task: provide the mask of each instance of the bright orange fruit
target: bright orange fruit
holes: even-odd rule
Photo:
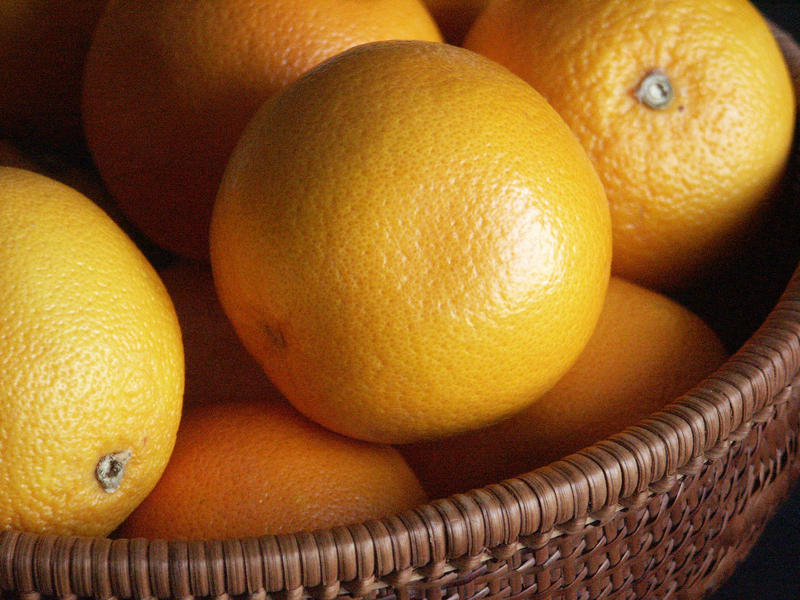
[[[119,529],[119,536],[176,539],[214,539],[288,533],[347,524],[390,515],[424,502],[426,498],[418,480],[398,452],[392,447],[363,442],[335,434],[306,419],[275,393],[229,402],[187,404],[172,459],[156,488]]]
[[[652,287],[672,290],[694,281],[727,256],[765,205],[784,171],[794,130],[795,102],[786,63],[762,15],[746,0],[574,0],[496,0],[477,18],[463,45],[487,56],[510,68],[543,94],[575,131],[593,161],[604,184],[611,208],[614,236],[613,273]]]
[[[576,363],[552,389],[535,403],[510,419],[489,428],[442,440],[403,447],[401,451],[417,473],[431,496],[439,497],[500,481],[549,463],[618,432],[651,414],[690,389],[727,359],[727,351],[717,336],[699,317],[668,297],[616,277],[611,277],[603,310],[594,334]]]
[[[407,442],[483,426],[514,413],[552,386],[574,361],[591,335],[601,308],[609,274],[611,241],[608,205],[599,180],[581,145],[560,117],[534,89],[502,67],[474,53],[447,44],[412,41],[388,41],[363,45],[335,56],[305,75],[257,113],[241,138],[226,171],[215,208],[211,232],[212,267],[221,302],[241,338],[277,386],[301,412],[337,432],[372,441]]]
[[[38,533],[108,535],[152,489],[169,460],[180,418],[184,380],[183,355],[178,321],[166,290],[152,266],[119,227],[90,200],[73,189],[39,174],[0,166],[0,529],[14,528]]]

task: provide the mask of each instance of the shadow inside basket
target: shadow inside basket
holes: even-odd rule
[[[725,262],[716,264],[715,268],[686,288],[672,292],[674,298],[703,318],[722,339],[729,351],[736,351],[754,333],[774,307],[787,285],[800,260],[800,237],[797,224],[800,213],[800,131],[796,128],[787,170],[778,188],[760,213],[754,217],[742,239],[737,241]]]

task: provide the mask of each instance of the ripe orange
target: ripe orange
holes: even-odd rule
[[[558,459],[622,430],[652,413],[690,389],[725,360],[727,352],[716,334],[695,314],[667,297],[613,276],[598,324],[588,345],[569,372],[540,400],[510,419],[489,428],[442,440],[403,447],[402,451],[432,497],[444,496],[518,475]]]
[[[184,369],[179,325],[165,287],[140,251],[100,208],[75,190],[43,176],[20,169],[0,167],[0,527],[61,534],[102,535],[110,533],[151,490],[165,467],[172,449],[180,417]]]
[[[87,61],[84,85],[83,107],[87,141],[105,182],[131,220],[158,245],[196,259],[208,259],[208,224],[219,181],[227,159],[243,127],[261,103],[315,64],[342,50],[366,41],[400,38],[442,40],[439,32],[421,0],[373,0],[367,3],[344,0],[111,0],[97,27]]]
[[[119,536],[176,539],[213,539],[287,533],[347,524],[394,514],[424,502],[426,498],[417,479],[395,448],[352,439],[333,433],[304,418],[278,395],[260,396],[222,403],[198,403],[187,405],[172,458],[162,478],[151,494],[131,515],[118,531]]]
[[[678,288],[702,276],[704,271],[723,259],[763,207],[784,171],[793,133],[795,109],[792,86],[785,62],[762,15],[746,0],[578,0],[566,3],[554,0],[497,0],[477,18],[463,45],[502,63],[531,84],[551,102],[580,138],[602,178],[611,207],[614,236],[614,273],[662,290]]]
[[[603,189],[582,147],[555,111],[532,88],[504,68],[476,54],[447,44],[412,41],[370,43],[337,55],[302,77],[255,116],[230,160],[215,207],[211,231],[211,262],[222,305],[243,341],[273,381],[302,413],[337,432],[372,441],[406,442],[481,426],[508,416],[552,386],[576,358],[591,334],[602,306],[610,265],[610,221]]]
[[[434,18],[445,40],[449,43],[460,46],[466,33],[476,18],[488,5],[491,0],[423,0]]]
[[[25,142],[71,150],[82,143],[80,111],[81,78],[92,32],[106,0],[0,0],[0,136],[9,136]]]
[[[215,291],[210,267],[205,263],[185,259],[175,261],[158,272],[170,295],[180,324],[184,346],[186,378],[184,399],[186,403],[214,400],[226,400],[270,394],[272,385],[260,366],[242,344],[221,307]]]

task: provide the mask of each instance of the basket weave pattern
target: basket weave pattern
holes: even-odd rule
[[[564,459],[520,477],[444,499],[384,519],[309,533],[226,540],[182,541],[64,537],[0,531],[0,597],[38,600],[43,597],[117,599],[228,597],[332,600],[336,598],[404,600],[504,600],[694,599],[706,596],[722,584],[751,548],[766,523],[800,475],[800,267],[777,304],[755,334],[718,371],[668,407],[635,426]],[[790,66],[798,97],[800,93],[800,49],[778,29],[774,31]],[[791,169],[794,194],[799,196],[797,149]]]
[[[197,542],[93,539],[35,535],[16,532],[0,532],[0,588],[4,597],[37,598],[41,596],[119,598],[215,597],[229,595],[262,598],[269,593],[290,600],[309,596],[322,600],[338,597],[449,600],[627,598],[697,598],[723,581],[748,551],[765,524],[800,473],[800,380],[783,388],[772,402],[701,457],[636,493],[594,514],[526,535],[525,511],[508,510],[516,504],[524,505],[543,483],[541,472],[443,500],[393,518],[322,532],[251,539]],[[572,459],[555,464],[545,475],[557,486],[557,470],[578,466]],[[462,548],[452,548],[454,539],[462,542]],[[372,547],[372,555],[363,554],[363,547]],[[451,531],[456,522],[463,529]]]

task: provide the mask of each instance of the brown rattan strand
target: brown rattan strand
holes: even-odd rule
[[[523,476],[441,500],[384,519],[309,533],[228,540],[182,541],[64,537],[0,531],[0,594],[4,597],[118,598],[271,597],[289,600],[346,598],[455,600],[701,598],[724,581],[747,552],[800,473],[800,267],[760,328],[721,369],[673,404],[635,426],[564,459]],[[800,81],[800,52],[789,36],[775,32],[790,65],[796,90]],[[796,159],[789,176],[797,180]]]

